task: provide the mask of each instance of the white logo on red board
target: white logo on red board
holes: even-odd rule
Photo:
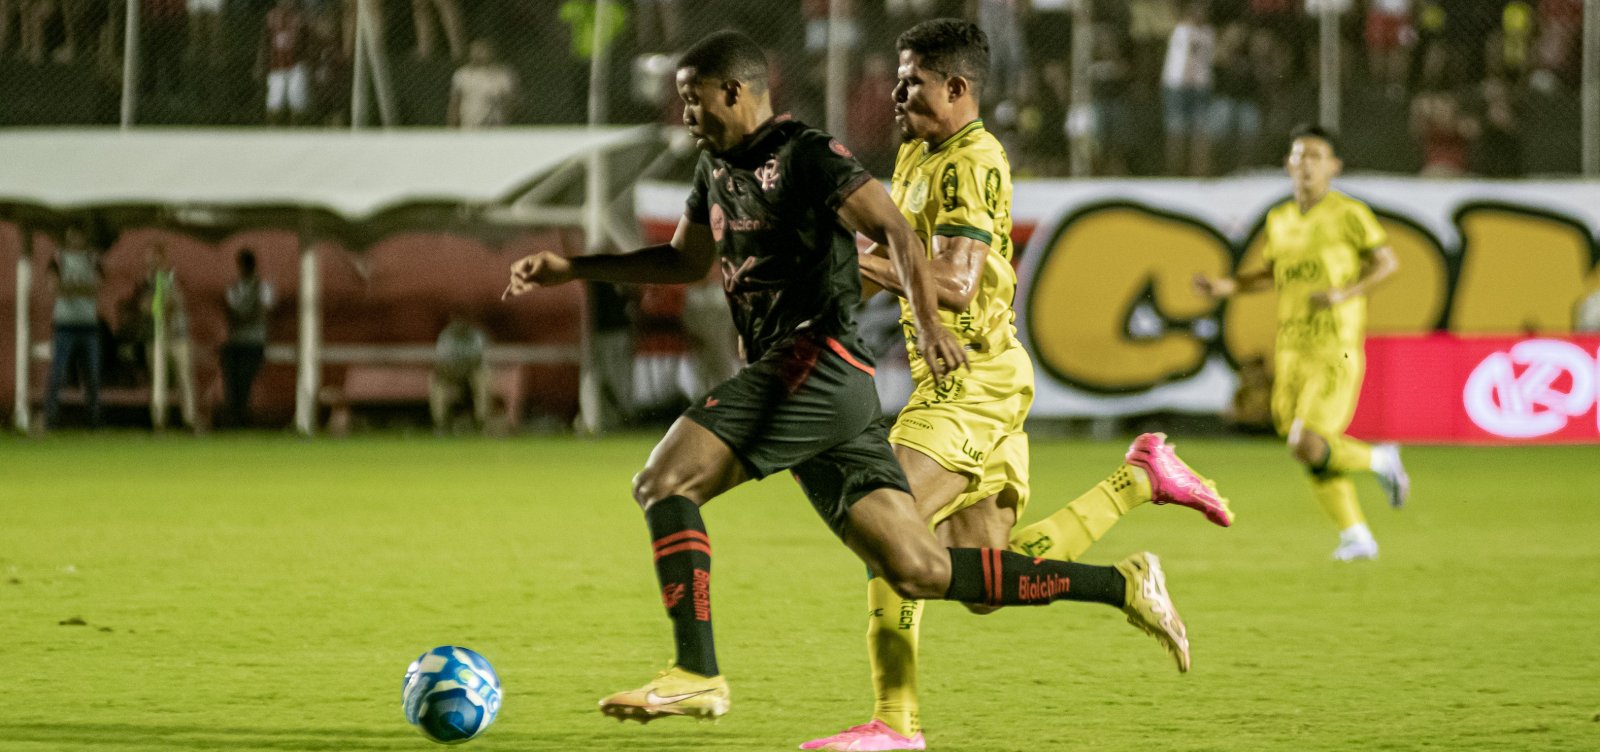
[[[1470,418],[1482,430],[1506,438],[1534,438],[1556,433],[1566,427],[1571,419],[1588,413],[1600,396],[1600,350],[1593,356],[1582,348],[1569,342],[1539,339],[1519,342],[1505,352],[1494,352],[1477,365],[1467,380],[1463,392],[1463,404]]]

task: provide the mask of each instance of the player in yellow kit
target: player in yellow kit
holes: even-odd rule
[[[914,26],[899,38],[900,65],[894,105],[904,141],[897,158],[890,194],[931,255],[942,321],[967,350],[969,369],[939,381],[916,353],[914,328],[906,328],[915,389],[889,436],[909,481],[918,511],[945,543],[1026,553],[1039,558],[1074,560],[1130,509],[1147,501],[1197,508],[1218,525],[1231,525],[1232,514],[1214,488],[1180,461],[1160,433],[1140,436],[1127,454],[1127,465],[1052,516],[1021,531],[1012,530],[1028,500],[1028,443],[1022,426],[1033,399],[1033,363],[1016,339],[1011,305],[1017,281],[1012,267],[1010,171],[1004,149],[978,118],[978,95],[988,68],[989,48],[983,31],[966,22],[943,18]],[[923,602],[899,597],[876,575],[869,583],[868,643],[877,700],[870,722],[801,745],[802,749],[859,750],[925,749],[916,697],[916,647]],[[1159,560],[1152,554],[1136,554],[1116,566],[1129,584],[1142,577],[1145,588],[1129,587],[1128,602],[1161,614],[1154,633],[1185,671],[1189,665],[1188,635],[1166,592]],[[871,249],[859,259],[866,284],[902,293],[888,256]],[[1041,583],[1022,587],[1074,587],[1071,583]],[[902,320],[911,318],[902,295]]]
[[[1217,297],[1276,287],[1279,294],[1275,368],[1271,405],[1276,428],[1287,440],[1292,454],[1308,469],[1317,499],[1340,530],[1340,542],[1332,556],[1341,561],[1377,558],[1378,547],[1361,511],[1350,473],[1374,471],[1393,508],[1402,507],[1409,493],[1409,480],[1394,444],[1371,446],[1344,434],[1353,416],[1363,376],[1367,292],[1399,267],[1384,230],[1367,205],[1329,187],[1342,166],[1330,133],[1316,126],[1295,131],[1286,167],[1293,181],[1294,198],[1272,209],[1267,216],[1265,269],[1227,279],[1196,278],[1199,291]]]

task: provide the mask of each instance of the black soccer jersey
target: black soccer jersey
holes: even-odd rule
[[[749,363],[802,330],[837,339],[859,354],[865,354],[856,337],[854,310],[861,298],[855,238],[842,224],[836,211],[846,198],[872,178],[850,152],[831,136],[782,115],[765,124],[734,152],[718,155],[701,153],[686,209],[690,221],[709,225],[719,251],[725,292]]]

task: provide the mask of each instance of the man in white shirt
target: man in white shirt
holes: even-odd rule
[[[1205,3],[1192,0],[1185,7],[1183,16],[1170,37],[1162,75],[1162,85],[1166,142],[1166,165],[1169,175],[1204,176],[1210,172],[1209,147],[1202,126],[1202,116],[1208,107],[1212,86],[1212,70],[1215,54],[1215,32],[1209,21]]]
[[[510,67],[499,61],[491,43],[485,40],[475,40],[470,45],[468,62],[456,71],[453,77],[448,115],[448,126],[464,129],[492,128],[507,125],[510,119],[510,111],[518,88],[515,74]]]

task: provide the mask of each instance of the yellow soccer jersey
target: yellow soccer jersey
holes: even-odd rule
[[[990,245],[978,290],[968,310],[960,314],[940,309],[941,321],[962,340],[974,361],[1015,346],[1012,303],[1017,281],[1012,265],[1011,216],[1012,186],[1008,159],[1000,142],[984,128],[981,120],[972,121],[934,150],[921,139],[903,144],[898,153],[891,188],[892,198],[932,255],[934,236],[966,236]],[[928,372],[913,343],[908,341],[913,374],[922,382]],[[904,299],[900,302],[908,340],[913,336],[912,312]]]
[[[1292,199],[1272,209],[1267,216],[1265,258],[1273,264],[1275,285],[1279,294],[1277,347],[1279,351],[1324,352],[1362,348],[1366,322],[1366,297],[1351,298],[1329,309],[1316,307],[1311,301],[1312,294],[1355,283],[1371,253],[1389,242],[1385,232],[1368,206],[1342,193],[1330,191],[1304,215]]]

